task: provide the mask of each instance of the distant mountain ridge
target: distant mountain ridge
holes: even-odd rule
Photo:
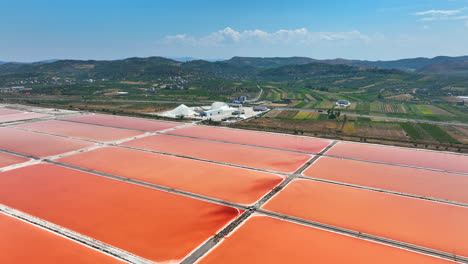
[[[7,63],[0,66],[0,83],[9,83],[33,77],[41,79],[64,78],[71,78],[79,82],[91,79],[104,79],[117,81],[126,80],[151,81],[156,79],[190,75],[194,76],[220,78],[254,78],[287,80],[293,78],[310,78],[318,75],[343,74],[349,76],[355,74],[364,74],[371,69],[340,64],[336,65],[317,62],[313,59],[297,57],[289,58],[244,58],[236,57],[227,61],[212,62],[201,60],[197,60],[186,62],[181,62],[161,57],[151,57],[147,58],[130,58],[122,60],[105,61],[87,60],[61,60],[50,63],[39,62],[35,63]],[[387,70],[373,70],[385,75]]]
[[[168,76],[179,75],[183,73],[183,69],[180,67],[181,63],[176,61],[160,57],[152,57],[148,58],[130,58],[123,60],[104,61],[86,60],[61,60],[50,63],[46,63],[40,62],[27,64],[23,63],[7,63],[0,66],[0,79],[18,79],[26,77],[50,77],[68,78],[85,79],[122,79],[127,78],[150,79]]]
[[[420,69],[429,65],[440,63],[452,63],[468,61],[468,56],[453,57],[443,56],[440,56],[432,58],[422,58],[404,59],[392,61],[356,61],[351,64],[357,66],[361,65],[372,66],[389,69],[397,69],[409,72],[416,72]],[[441,74],[445,74],[442,71]]]
[[[25,64],[42,63],[50,63],[55,62],[60,60],[58,59],[50,59],[48,60],[39,61],[33,62],[22,62],[10,61],[8,62],[4,61],[0,61],[0,66],[1,64],[12,63]]]
[[[453,57],[441,56],[432,58],[416,58],[387,61],[373,61],[359,60],[335,59],[319,60],[306,57],[295,57],[283,58],[279,57],[273,58],[249,57],[234,57],[231,59],[223,62],[238,66],[250,66],[264,68],[271,68],[297,64],[299,65],[317,62],[335,65],[342,64],[351,66],[372,68],[393,69],[401,70],[407,72],[418,72],[418,70],[429,65],[443,63],[449,68],[451,63],[468,62],[468,56]],[[424,71],[428,74],[453,74],[453,71],[445,71],[439,67],[437,71],[431,72],[429,67]]]
[[[453,75],[468,76],[468,61],[461,61],[459,62],[441,62],[428,65],[418,69],[416,72],[422,74],[428,74],[449,75]]]
[[[52,78],[50,77],[85,79],[112,79],[119,80],[128,78],[132,79],[151,80],[155,78],[192,74],[201,74],[224,78],[225,77],[244,77],[253,78],[257,77],[274,79],[276,75],[286,79],[293,75],[297,78],[301,76],[305,77],[320,74],[365,71],[374,70],[376,74],[395,74],[391,70],[395,70],[428,75],[432,74],[443,75],[468,75],[468,56],[454,57],[439,56],[434,58],[419,58],[390,61],[366,61],[341,59],[321,60],[305,57],[272,57],[268,58],[254,57],[234,57],[228,60],[211,62],[204,60],[192,60],[185,62],[178,61],[161,57],[135,58],[129,58],[121,60],[53,60],[31,63],[19,63],[13,62],[0,64],[0,77],[4,82],[27,77],[39,77]],[[365,74],[371,74],[371,71]]]
[[[166,57],[169,59],[181,62],[187,62],[196,60],[200,60],[199,59],[191,57]]]
[[[165,57],[165,58],[173,60],[180,62],[188,62],[198,60],[202,60],[210,62],[215,62],[224,61],[227,59],[203,59],[191,57]]]
[[[324,76],[341,76],[351,78],[360,78],[366,76],[389,76],[396,75],[405,76],[411,74],[398,70],[392,69],[365,68],[341,64],[334,64],[319,62],[312,62],[312,63],[297,65],[288,65],[275,68],[270,68],[263,71],[258,74],[258,77],[266,80],[281,81],[307,80],[313,78],[320,78]]]
[[[240,67],[244,67],[265,68],[263,69],[279,67],[289,65],[299,65],[317,62],[317,60],[311,58],[305,57],[271,57],[267,58],[257,57],[234,57],[230,59],[221,62],[234,66]]]

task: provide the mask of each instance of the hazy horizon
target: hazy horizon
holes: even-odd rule
[[[46,62],[48,61],[52,62],[62,60],[68,60],[97,61],[115,61],[128,59],[135,58],[141,58],[160,57],[173,60],[182,62],[187,61],[198,60],[213,61],[211,62],[218,61],[223,61],[233,59],[234,57],[255,58],[284,58],[301,57],[320,60],[346,60],[367,61],[363,59],[338,58],[331,58],[319,59],[311,57],[303,56],[291,56],[287,57],[279,56],[266,57],[258,56],[235,56],[228,58],[219,58],[215,59],[207,58],[197,58],[189,56],[177,57],[172,57],[155,55],[151,56],[152,55],[144,57],[130,57],[114,59],[107,59],[99,60],[90,58],[86,59],[61,58],[59,59],[50,59],[35,61],[10,61],[0,60],[0,62],[7,63],[29,63]],[[369,61],[393,61],[409,59],[419,59],[417,58],[432,59],[438,57],[464,57],[468,55],[452,56],[443,55],[439,55],[434,57],[420,57],[404,58],[400,58],[392,60],[366,60]],[[189,59],[191,60],[184,60]]]

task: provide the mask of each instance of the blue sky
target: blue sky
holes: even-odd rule
[[[326,1],[274,0],[219,0],[215,1],[201,0],[173,0],[169,1],[151,0],[60,0],[0,0],[0,61],[35,61],[55,58],[62,59],[113,59],[154,56],[179,57],[188,56],[207,59],[228,58],[235,56],[306,56],[320,59],[335,58],[383,60],[422,56],[427,57],[442,55],[456,56],[468,54],[468,0],[391,0],[383,1],[361,0],[347,1],[330,0]]]

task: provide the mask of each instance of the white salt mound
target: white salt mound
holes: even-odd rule
[[[174,109],[163,113],[162,116],[164,116],[174,118],[181,116],[192,116],[196,114],[197,113],[190,108],[183,104]]]
[[[220,109],[223,110],[229,110],[230,108],[226,103],[222,102],[213,102],[211,106],[211,110],[216,110]]]

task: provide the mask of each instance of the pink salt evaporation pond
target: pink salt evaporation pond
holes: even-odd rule
[[[0,173],[0,204],[13,208],[71,230],[149,260],[160,263],[177,263],[215,234],[242,212],[238,209],[153,189],[49,164],[39,164]]]
[[[90,147],[96,145],[93,143],[72,139],[26,131],[10,128],[2,127],[0,130],[0,149],[8,150],[14,152],[39,157],[44,157],[53,156]]]
[[[327,147],[332,142],[328,140],[304,137],[284,135],[249,131],[243,130],[236,130],[230,129],[199,126],[193,126],[176,129],[167,133],[169,134],[222,141],[266,147],[311,153],[318,153]]]
[[[441,152],[417,150],[393,147],[387,147],[374,145],[343,142],[340,142],[334,146],[324,154],[334,156],[363,160],[411,166],[455,172],[468,173],[468,156]]]
[[[57,161],[81,167],[141,181],[199,194],[232,202],[250,205],[254,203],[280,183],[286,177],[275,174],[194,160],[117,147],[105,147],[86,152],[76,154],[61,158]]]
[[[144,132],[135,131],[131,130],[100,126],[55,120],[47,120],[49,121],[44,121],[15,125],[14,127],[46,133],[79,138],[104,142],[109,142],[123,139],[140,135],[144,133]]]
[[[29,161],[31,159],[3,152],[0,152],[0,168],[6,167],[12,165]]]
[[[47,117],[51,115],[37,113],[25,112],[20,112],[22,113],[17,113],[0,115],[0,123],[12,122],[17,121],[21,121],[25,120]]]
[[[210,141],[199,139],[188,138],[168,135],[153,135],[155,136],[146,137],[126,142],[121,145],[174,154],[199,158],[209,160],[233,164],[262,169],[288,173],[293,173],[313,157],[308,154],[298,153],[286,151],[268,149],[256,147],[234,144]]]
[[[118,116],[114,116],[106,115],[94,114],[96,115],[87,115],[68,118],[64,119],[65,120],[83,123],[114,127],[121,128],[139,130],[145,131],[149,131],[153,132],[167,129],[182,125],[181,123],[177,123],[158,121],[149,120]]]

